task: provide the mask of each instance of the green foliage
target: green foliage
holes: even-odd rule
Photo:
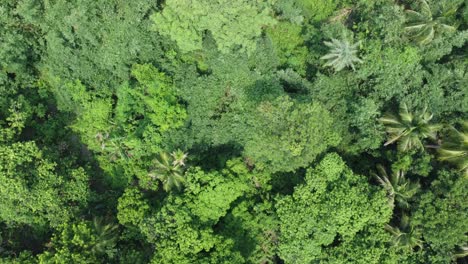
[[[144,195],[136,188],[127,188],[124,193],[118,200],[117,212],[118,210],[117,216],[119,223],[123,225],[131,224],[137,226],[140,222],[145,216],[148,212],[150,208],[148,204],[144,199]]]
[[[379,119],[386,127],[389,139],[384,145],[386,146],[399,140],[398,149],[402,151],[407,151],[413,149],[423,149],[424,146],[421,140],[427,138],[434,140],[436,139],[436,135],[439,125],[430,124],[433,115],[429,114],[426,108],[418,113],[410,113],[406,104],[401,104],[398,116],[392,114],[388,114]]]
[[[204,35],[204,31],[209,31],[215,40],[218,48],[221,52],[226,53],[238,48],[243,52],[250,54],[255,50],[257,38],[262,34],[262,27],[275,24],[275,20],[271,16],[269,1],[257,1],[237,0],[233,1],[223,0],[218,1],[198,0],[194,1],[182,0],[167,0],[162,12],[156,13],[152,18],[155,24],[154,28],[162,35],[166,35],[176,42],[182,52],[188,52],[202,49],[202,44]]]
[[[437,62],[445,56],[450,56],[450,54],[457,54],[459,49],[465,45],[468,40],[468,30],[461,31],[457,31],[453,34],[450,34],[444,37],[435,39],[432,41],[430,45],[425,45],[420,48],[425,56],[424,60],[428,62]],[[456,57],[453,57],[454,61],[450,60],[449,63],[456,62]],[[462,57],[458,57],[459,60]]]
[[[147,216],[139,226],[142,232],[152,244],[156,246],[158,250],[153,257],[153,263],[256,263],[262,261],[269,264],[275,258],[277,238],[276,231],[277,222],[271,217],[274,213],[271,203],[266,201],[259,203],[253,201],[261,198],[259,194],[268,190],[268,176],[251,172],[241,159],[227,161],[226,168],[221,171],[205,172],[196,167],[191,167],[186,174],[186,186],[183,193],[176,194],[170,193],[160,204],[152,214]]]
[[[122,89],[122,95],[124,102],[116,107],[117,122],[129,121],[127,116],[132,116],[145,115],[153,125],[157,126],[162,133],[173,127],[177,127],[182,125],[186,116],[185,111],[182,106],[178,105],[178,99],[175,93],[175,89],[171,84],[171,80],[164,74],[160,72],[154,67],[148,64],[143,65],[135,65],[132,69],[132,75],[138,81],[139,85],[131,90]],[[128,95],[129,102],[124,101]]]
[[[245,263],[274,263],[277,256],[278,231],[277,228],[278,222],[274,216],[274,211],[271,203],[266,202],[262,203],[255,203],[246,199],[231,210],[225,218],[223,222],[224,229],[223,234],[231,237],[236,238],[236,247],[246,259]]]
[[[434,157],[428,153],[424,152],[421,152],[417,150],[406,152],[401,152],[393,153],[395,157],[387,157],[388,160],[392,162],[391,169],[392,167],[392,171],[396,171],[401,170],[407,172],[411,172],[411,174],[425,177],[429,175],[429,174],[433,168],[431,163]]]
[[[408,94],[414,93],[420,96],[421,85],[423,86],[424,71],[422,71],[421,61],[423,60],[418,49],[413,47],[397,47],[387,46],[379,41],[372,41],[363,47],[363,53],[365,53],[366,63],[362,64],[356,72],[355,76],[360,84],[358,89],[362,93],[366,94],[377,102],[388,102],[395,98],[399,102],[405,102],[411,105],[421,100],[408,100],[414,96]],[[421,108],[425,105],[419,105]]]
[[[296,1],[300,7],[301,7],[303,12],[306,17],[314,21],[320,21],[325,19],[329,17],[337,7],[337,1],[329,0],[296,0]]]
[[[439,259],[440,263],[450,263],[452,258],[458,247],[465,245],[467,237],[466,232],[468,227],[466,221],[468,210],[466,201],[468,197],[466,191],[468,180],[457,172],[452,172],[441,170],[438,175],[438,179],[433,182],[429,191],[422,195],[420,202],[413,218],[413,223],[420,227],[425,241],[432,250],[428,252],[434,260]]]
[[[335,75],[329,76],[321,74],[317,74],[316,78],[310,89],[310,97],[319,102],[332,114],[335,120],[341,120],[338,122],[334,122],[333,131],[339,134],[342,139],[338,147],[342,151],[350,153],[358,153],[378,148],[381,144],[384,135],[381,132],[381,124],[374,122],[381,114],[379,101],[372,99],[362,95],[356,83],[349,79],[347,75]]]
[[[285,67],[289,67],[293,69],[302,75],[305,75],[306,69],[307,48],[304,45],[304,40],[300,33],[302,29],[300,25],[296,25],[288,22],[280,22],[273,27],[267,30],[268,35],[272,41],[276,53],[279,58],[280,63]]]
[[[308,170],[304,184],[295,188],[294,193],[279,200],[277,204],[277,211],[281,222],[280,227],[281,232],[279,250],[280,257],[287,263],[308,263],[324,261],[328,258],[326,248],[341,247],[336,241],[350,242],[361,232],[366,232],[370,226],[383,226],[389,219],[391,215],[391,209],[388,205],[384,193],[369,185],[363,176],[354,174],[337,154],[329,154],[313,169]]]
[[[360,85],[359,90],[363,93],[367,94],[375,100],[382,100],[389,101],[393,98],[397,98],[398,101],[404,101],[410,104],[414,103],[408,99],[408,95],[412,90],[416,91],[420,90],[423,83],[423,73],[421,70],[421,64],[422,58],[420,52],[415,47],[406,47],[402,48],[396,47],[388,47],[379,41],[364,45],[365,53],[366,63],[362,64],[356,72],[356,76],[360,82],[364,81],[365,83]]]
[[[104,97],[88,91],[80,82],[66,84],[62,89],[54,90],[58,100],[58,105],[61,110],[73,111],[77,116],[77,120],[72,124],[72,128],[81,135],[82,140],[87,144],[89,148],[99,154],[98,158],[102,168],[107,172],[115,177],[113,181],[121,185],[127,183],[134,174],[144,182],[149,180],[147,175],[148,163],[141,163],[149,160],[161,151],[163,135],[173,129],[183,125],[186,114],[184,109],[179,103],[170,79],[151,65],[135,65],[131,72],[138,84],[119,87],[116,93],[117,98],[114,103],[112,97]]]
[[[404,39],[404,30],[402,30],[406,21],[406,17],[404,11],[404,6],[396,5],[395,2],[384,0],[370,1],[364,0],[360,0],[358,6],[353,8],[351,7],[345,8],[339,12],[336,17],[331,18],[335,21],[340,21],[343,23],[353,20],[353,26],[353,30],[360,40],[367,43],[373,40],[383,45],[387,45],[387,48],[393,48],[407,42]],[[361,21],[357,22],[352,19],[356,15],[360,16]],[[366,60],[366,64],[373,61]],[[364,48],[368,47],[366,44]],[[375,52],[379,52],[377,49]],[[368,49],[373,50],[374,48]]]
[[[32,71],[31,67],[38,59],[37,55],[39,48],[39,31],[36,25],[33,25],[28,18],[37,16],[37,4],[29,1],[22,1],[22,2],[6,0],[2,4],[0,11],[0,71],[8,72],[18,74],[30,74]]]
[[[163,1],[81,0],[2,0],[0,6],[0,263],[134,263],[189,264],[286,263],[439,264],[464,263],[467,255],[466,130],[468,107],[468,66],[466,55],[468,8],[465,0],[343,0],[167,0]],[[385,148],[382,143],[388,134],[386,145],[398,142],[398,148]],[[400,104],[400,113],[382,114]]]
[[[403,100],[413,105],[421,108],[425,105],[431,106],[432,112],[442,120],[448,120],[457,119],[457,112],[468,112],[468,101],[467,97],[468,91],[462,87],[466,87],[468,80],[465,76],[468,69],[468,65],[458,60],[456,60],[446,64],[432,64],[426,73],[424,73],[425,84],[419,85],[417,89],[413,89],[414,92],[408,95],[404,96]]]
[[[37,263],[37,261],[33,255],[32,256],[31,252],[23,251],[18,256],[10,258],[0,258],[0,263],[5,264],[33,264]]]
[[[353,137],[353,142],[356,146],[355,148],[363,149],[364,150],[375,149],[380,146],[384,136],[380,132],[380,126],[375,121],[380,114],[379,107],[374,100],[366,98],[362,98],[364,99],[356,100],[350,106],[349,111],[355,114],[350,119],[350,130],[355,131],[359,131]],[[346,150],[352,151],[354,147],[349,146],[349,142],[343,141],[343,145],[346,146]],[[343,136],[349,136],[349,132]]]
[[[247,186],[241,182],[235,181],[231,175],[227,174],[223,175],[217,172],[206,173],[197,168],[190,168],[186,174],[186,185],[184,193],[180,195],[170,195],[162,201],[162,206],[152,215],[146,218],[140,226],[142,233],[146,235],[148,241],[158,248],[151,263],[242,263],[243,259],[239,253],[233,249],[233,240],[215,233],[213,228],[228,211],[232,203],[246,191]]]
[[[301,24],[304,20],[302,9],[295,1],[276,1],[274,7],[275,10],[278,14],[280,19],[287,20],[295,24]]]
[[[71,224],[66,223],[61,226],[60,232],[56,233],[52,238],[51,243],[53,250],[39,255],[39,263],[98,263],[102,260],[111,259],[115,256],[116,251],[115,249],[117,237],[117,225],[103,223],[102,219],[95,218],[93,221],[82,221],[77,223]]]
[[[175,147],[189,148],[194,145],[202,147],[217,146],[228,144],[244,144],[245,139],[251,134],[256,105],[263,100],[271,100],[284,92],[277,80],[269,73],[276,69],[269,67],[264,70],[259,70],[263,65],[250,64],[245,55],[238,56],[217,54],[216,57],[206,60],[212,70],[212,74],[199,76],[190,69],[183,72],[177,78],[181,96],[183,100],[187,102],[187,122],[190,126],[186,130],[180,131],[182,139],[177,139],[178,143]]]
[[[21,133],[31,115],[30,103],[26,101],[24,97],[20,95],[15,101],[5,100],[9,103],[5,103],[5,106],[9,106],[4,112],[5,119],[2,123],[3,126],[0,131],[1,135],[0,142],[9,142],[13,141],[16,136]]]
[[[284,171],[293,171],[301,167],[305,167],[315,160],[316,156],[325,151],[328,147],[335,146],[340,142],[340,136],[332,131],[333,121],[329,114],[320,104],[296,103],[291,99],[287,97],[278,97],[275,101],[269,102],[264,102],[257,107],[255,123],[255,129],[252,133],[251,138],[246,144],[244,152],[245,156],[251,158],[258,166],[271,172]]]
[[[350,44],[348,40],[342,40],[332,39],[331,42],[325,41],[325,45],[329,47],[330,49],[329,53],[320,59],[327,60],[327,63],[323,66],[333,67],[336,72],[340,71],[347,67],[351,67],[355,71],[355,63],[362,63],[363,61],[357,57],[357,52],[358,52],[357,48],[360,44],[359,42],[354,44]]]
[[[73,216],[81,206],[85,206],[88,199],[89,192],[87,184],[88,176],[82,168],[73,169],[69,168],[58,174],[57,164],[48,160],[34,142],[19,142],[11,144],[0,144],[0,205],[2,209],[0,212],[0,221],[13,225],[17,224],[38,225],[46,225],[57,226],[61,223],[73,217]]]
[[[136,63],[143,63],[156,61],[161,54],[159,41],[149,29],[151,23],[147,17],[147,13],[156,9],[157,1],[140,1],[136,3],[101,0],[97,1],[91,0],[72,2],[60,0],[61,1],[45,1],[34,24],[39,26],[44,36],[44,55],[40,66],[42,74],[51,77],[58,77],[63,80],[70,81],[79,80],[89,88],[102,90],[113,89],[130,78],[130,66]]]

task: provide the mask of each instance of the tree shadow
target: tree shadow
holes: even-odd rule
[[[269,78],[267,79],[263,79],[255,81],[253,85],[245,87],[245,94],[247,101],[254,105],[258,105],[260,103],[264,101],[273,101],[278,97],[285,94],[283,88],[278,80],[273,78]]]
[[[240,157],[242,152],[242,147],[240,144],[233,142],[217,146],[209,146],[202,144],[198,144],[193,146],[190,150],[190,156],[193,157],[192,162],[201,167],[204,171],[215,170],[219,170],[224,169],[227,161],[233,158]]]

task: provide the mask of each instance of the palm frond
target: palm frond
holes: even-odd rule
[[[458,130],[452,126],[448,134],[445,138],[441,146],[438,150],[439,156],[439,160],[444,161],[451,163],[457,167],[461,171],[465,171],[465,173],[468,173],[468,126],[466,121],[464,121],[461,126],[461,130]]]
[[[328,61],[323,66],[329,67],[333,67],[335,71],[340,71],[347,67],[351,67],[355,71],[355,63],[362,63],[363,61],[356,56],[358,51],[357,49],[360,44],[360,42],[354,44],[350,44],[350,42],[346,40],[342,40],[332,39],[331,42],[327,41],[324,42],[325,45],[330,48],[329,53],[321,57],[320,59]]]
[[[444,21],[449,21],[448,17],[454,15],[456,11],[457,7],[456,5],[448,8],[442,8],[445,10],[438,10],[441,8],[436,8],[435,13],[433,11],[430,6],[428,2],[424,0],[419,0],[420,3],[419,6],[420,11],[410,10],[404,10],[408,21],[405,26],[404,29],[409,36],[411,38],[421,45],[425,45],[431,42],[435,38],[437,34],[445,31],[449,31],[451,32],[457,29],[453,26],[449,25]]]
[[[428,138],[434,140],[437,138],[437,132],[440,128],[440,125],[435,124],[431,124],[428,122],[432,119],[432,115],[428,113],[426,108],[419,112],[413,113],[408,109],[407,104],[401,104],[397,115],[388,113],[378,120],[385,126],[388,138],[384,145],[385,147],[398,141],[398,149],[404,152],[413,149],[423,149],[424,147],[422,140]]]

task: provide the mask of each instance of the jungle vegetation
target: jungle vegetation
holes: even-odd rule
[[[468,2],[464,0],[150,0],[0,0],[0,263],[81,264],[111,263],[134,264],[313,264],[317,263],[408,264],[435,264],[468,263]]]

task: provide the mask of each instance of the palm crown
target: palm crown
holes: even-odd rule
[[[149,174],[149,176],[155,179],[159,179],[163,185],[163,189],[168,192],[174,188],[174,187],[180,190],[185,180],[183,176],[183,171],[182,167],[185,166],[185,160],[188,155],[180,151],[179,152],[172,152],[170,156],[167,152],[162,152],[159,157],[154,162],[154,166],[153,170]]]
[[[423,248],[423,241],[419,238],[421,238],[421,232],[417,229],[413,228],[410,224],[410,217],[403,213],[399,227],[395,227],[387,224],[385,228],[392,236],[392,240],[391,242],[393,246],[403,250],[411,251],[415,248]]]
[[[108,249],[109,250],[114,247],[118,237],[118,226],[113,224],[105,224],[101,218],[94,218],[93,222],[93,226],[95,230],[96,238],[95,242],[92,248],[93,252],[101,254],[104,253],[108,253]]]
[[[346,67],[351,67],[354,71],[355,69],[354,63],[362,63],[363,61],[357,57],[357,53],[358,49],[357,48],[360,43],[351,44],[348,40],[342,40],[332,39],[332,42],[325,41],[324,44],[330,48],[329,53],[320,59],[327,60],[326,66],[334,67],[335,71],[340,71]]]
[[[420,4],[420,11],[408,10],[405,11],[407,15],[408,22],[405,27],[405,31],[417,42],[421,44],[426,44],[432,41],[437,33],[440,33],[446,31],[454,31],[457,29],[455,27],[448,24],[447,16],[453,13],[457,10],[456,5],[444,5],[440,8],[437,8],[437,12],[438,13],[434,14],[426,0],[419,0]]]
[[[437,130],[441,127],[438,125],[430,124],[433,115],[428,113],[425,107],[420,113],[410,113],[406,104],[401,104],[398,115],[387,114],[379,120],[386,126],[386,131],[388,135],[388,139],[384,146],[391,144],[399,140],[398,146],[399,150],[404,151],[412,149],[424,148],[423,144],[421,140],[427,138],[435,140],[437,136]]]
[[[465,172],[465,175],[468,175],[468,121],[462,122],[462,127],[461,131],[458,130],[452,127],[451,132],[447,138],[443,142],[439,151],[439,158],[440,160],[449,162],[457,166],[460,170]]]
[[[387,193],[390,205],[394,207],[395,203],[402,208],[409,208],[409,201],[418,191],[420,186],[419,183],[411,182],[409,179],[405,178],[405,173],[401,170],[396,171],[392,173],[390,177],[388,175],[385,169],[382,165],[378,165],[377,168],[378,173],[374,173],[373,175],[383,187]]]
[[[188,154],[179,149],[179,150],[174,151],[171,153],[172,159],[173,157],[173,163],[172,161],[173,166],[179,165],[180,166],[185,166],[185,161],[188,156]]]

